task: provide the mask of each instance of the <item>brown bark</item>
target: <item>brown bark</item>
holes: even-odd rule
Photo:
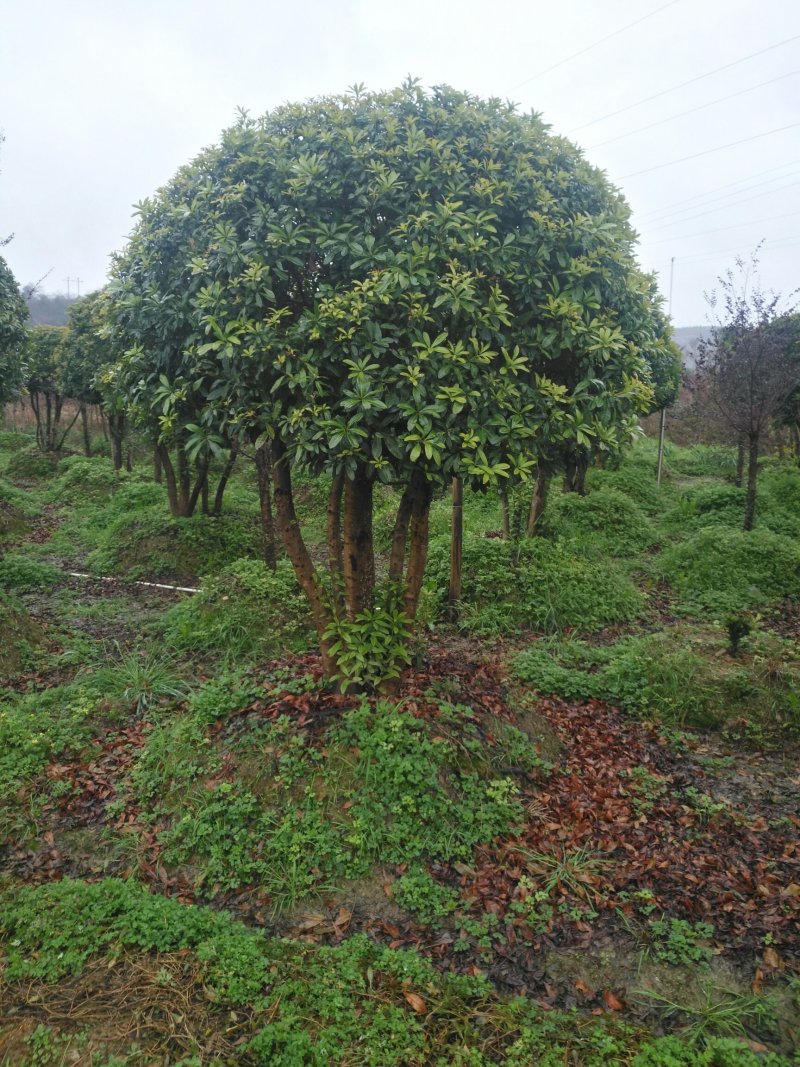
[[[501,524],[502,536],[504,540],[509,540],[511,533],[510,525],[509,502],[507,490],[503,489],[499,492],[501,515]]]
[[[259,492],[262,535],[262,552],[265,564],[272,570],[276,570],[276,561],[275,526],[272,505],[271,453],[269,444],[264,444],[255,450],[255,461],[257,473]]]
[[[277,439],[272,445],[274,497],[278,531],[299,583],[309,602],[320,645],[325,673],[329,676],[335,673],[335,665],[329,652],[329,642],[322,636],[332,620],[330,613],[324,603],[316,577],[314,566],[302,536],[293,501],[290,471],[285,446]]]
[[[216,490],[212,512],[213,515],[218,517],[221,513],[223,499],[225,490],[237,458],[237,449],[232,447],[228,458],[222,471]]]
[[[153,455],[153,471],[154,481],[158,484],[162,484],[162,463],[160,454],[158,448],[155,448]]]
[[[111,441],[112,463],[114,471],[118,471],[122,470],[123,460],[122,448],[124,431],[124,415],[118,414],[109,414],[108,419],[109,434]]]
[[[410,623],[415,619],[419,600],[427,557],[428,543],[429,517],[432,498],[432,486],[422,472],[414,471],[411,482],[413,495],[412,508],[409,530],[410,542],[405,595],[405,611]]]
[[[537,477],[532,497],[526,533],[529,537],[535,535],[540,520],[545,508],[550,485],[550,475],[544,466],[540,464],[537,470]]]
[[[343,545],[343,572],[345,601],[348,617],[352,620],[361,612],[372,606],[375,583],[375,566],[372,525],[373,483],[364,465],[359,462],[353,478],[346,478],[344,488]]]
[[[157,447],[160,456],[165,478],[169,508],[170,512],[174,517],[178,517],[180,513],[179,491],[174,467],[166,445],[158,445]]]
[[[743,435],[739,437],[737,445],[737,460],[736,467],[735,484],[737,488],[741,488],[743,484],[745,459],[745,439]]]
[[[410,482],[405,488],[399,503],[392,534],[389,568],[389,576],[390,580],[398,583],[402,581],[404,569],[407,537],[412,510],[413,496],[412,486]]]
[[[85,457],[91,457],[91,439],[89,429],[88,414],[87,409],[85,404],[81,404],[80,409],[82,428],[82,433]]]
[[[759,435],[752,432],[749,436],[748,461],[748,480],[745,513],[743,528],[746,532],[752,530],[755,522],[755,516],[757,485],[757,478],[759,447]]]
[[[451,621],[457,621],[462,585],[463,525],[463,480],[455,476],[452,480],[451,492],[452,496],[450,574],[448,596],[448,615]]]

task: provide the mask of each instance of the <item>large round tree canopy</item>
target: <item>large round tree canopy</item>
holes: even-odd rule
[[[28,317],[28,310],[15,279],[4,258],[0,256],[0,403],[12,397],[21,384],[22,378],[23,347],[27,336],[26,321]]]
[[[652,404],[650,370],[671,346],[653,281],[636,267],[628,207],[619,192],[567,140],[554,136],[536,114],[522,115],[499,99],[481,100],[443,86],[427,93],[411,81],[393,92],[332,97],[279,108],[257,120],[246,115],[154,197],[139,206],[139,221],[128,248],[115,262],[112,302],[117,334],[127,350],[125,373],[140,416],[154,423],[164,440],[183,423],[230,435],[238,429],[274,435],[297,461],[351,475],[359,464],[381,479],[402,482],[415,470],[432,479],[458,473],[480,483],[530,471],[536,460],[575,446],[616,451],[628,439],[637,414]]]

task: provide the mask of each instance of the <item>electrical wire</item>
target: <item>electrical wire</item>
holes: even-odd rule
[[[751,142],[758,139],[788,130],[800,126],[800,122],[795,122],[781,127],[766,131],[744,138],[682,157],[664,162],[638,171],[629,173],[621,176],[621,180],[648,173],[723,150],[727,148]]]
[[[687,205],[694,201],[710,198],[710,202],[716,201],[720,190],[727,189],[749,181],[764,174],[772,173],[800,163],[800,158],[789,162],[777,165],[719,186],[712,190],[687,197],[661,208],[642,213],[639,218],[650,218],[654,216],[666,216],[688,209],[679,205]],[[751,185],[722,196],[736,195],[740,192],[746,192],[777,180],[781,180],[788,176],[784,174]],[[706,205],[700,204],[694,204],[698,207]]]
[[[567,57],[527,78],[511,88],[511,92],[533,81],[583,55],[616,36],[656,15],[667,8],[673,6],[681,0],[671,0],[655,10],[625,25]]]
[[[578,131],[620,114],[668,94],[679,89],[736,66],[751,59],[766,53],[784,45],[800,39],[800,33],[780,41],[765,48],[749,54],[735,61],[728,63],[665,89],[659,92],[616,110],[598,117],[572,129],[570,135]]]
[[[752,196],[746,197],[715,207],[709,207],[702,211],[681,218],[664,221],[657,220],[654,224],[648,226],[648,230],[655,230],[676,225],[702,217],[708,214],[726,210],[732,207],[758,199],[764,196],[783,191],[796,186],[800,183],[800,179],[772,189],[765,190]]]
[[[748,88],[731,93],[727,95],[656,121],[627,132],[589,146],[586,151],[607,145],[675,120],[754,91],[800,73],[800,69],[796,69]]]
[[[737,223],[724,227],[720,227],[710,230],[668,237],[654,241],[646,241],[642,242],[642,246],[649,247],[655,245],[691,239],[695,237],[716,233],[727,232],[732,229],[745,227],[759,224],[763,222],[769,222],[800,215],[800,210],[792,212],[785,213],[754,220],[749,220],[743,223]]]

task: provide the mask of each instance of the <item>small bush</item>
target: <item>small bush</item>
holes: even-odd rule
[[[171,608],[165,616],[164,631],[166,640],[180,650],[231,656],[270,656],[307,647],[311,622],[307,603],[300,590],[290,564],[282,560],[273,572],[262,561],[251,559],[239,559],[225,567],[219,574],[203,583],[201,591]]]
[[[537,538],[515,544],[498,540],[467,537],[464,543],[463,561],[462,626],[472,632],[485,634],[510,633],[526,630],[554,632],[572,628],[588,631],[596,630],[608,624],[633,619],[644,606],[644,598],[621,569],[609,561],[600,569],[596,563],[572,552],[568,546]],[[439,610],[444,610],[449,578],[449,540],[432,542],[426,574],[426,593]]]
[[[50,486],[48,495],[51,500],[71,503],[81,503],[87,499],[98,501],[112,494],[132,476],[126,471],[115,472],[107,459],[98,457],[88,458],[83,456],[73,455],[64,458],[59,465],[57,473]]]
[[[709,525],[685,541],[670,548],[661,556],[659,569],[693,610],[731,614],[800,593],[800,546],[795,541],[762,528],[747,532]]]
[[[735,475],[737,454],[736,449],[725,446],[711,446],[698,444],[684,449],[669,444],[666,452],[670,468],[678,474],[697,477],[708,476],[727,478]]]

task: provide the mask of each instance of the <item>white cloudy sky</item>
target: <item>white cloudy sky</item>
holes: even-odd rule
[[[0,128],[7,138],[0,151],[0,235],[16,233],[3,253],[21,284],[50,272],[43,289],[62,292],[79,277],[81,293],[103,285],[110,252],[123,246],[135,202],[147,196],[234,120],[237,105],[258,113],[284,101],[344,90],[355,81],[376,89],[393,87],[409,72],[429,84],[446,83],[486,96],[497,95],[541,112],[557,133],[569,135],[623,189],[633,208],[643,267],[657,271],[666,297],[674,258],[673,318],[678,326],[705,322],[707,313],[703,295],[740,252],[747,255],[762,237],[761,284],[786,293],[800,284],[800,9],[797,0],[565,0],[547,4],[533,0],[297,0],[293,3],[260,0],[1,0],[0,5]]]

